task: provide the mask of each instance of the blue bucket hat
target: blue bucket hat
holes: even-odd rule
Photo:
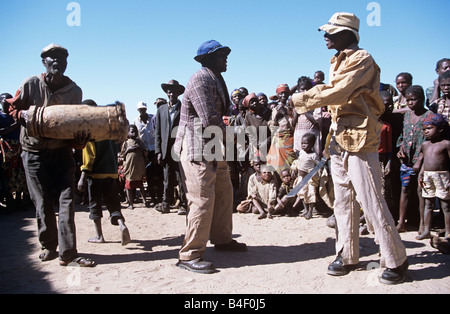
[[[228,55],[232,51],[229,47],[221,45],[218,41],[212,40],[211,40],[204,43],[198,48],[197,52],[197,56],[193,58],[198,62],[201,62],[206,55],[211,54],[220,49],[225,49]]]

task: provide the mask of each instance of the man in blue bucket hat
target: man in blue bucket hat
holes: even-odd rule
[[[212,40],[211,40],[204,43],[199,47],[197,51],[197,56],[193,58],[198,62],[202,63],[202,59],[203,60],[209,55],[219,50],[223,50],[223,51],[227,56],[231,53],[231,49],[229,47],[221,45],[218,41]]]
[[[226,146],[226,126],[222,117],[226,115],[230,104],[227,87],[221,73],[226,72],[227,68],[227,59],[231,49],[214,40],[210,40],[200,46],[194,59],[202,64],[202,68],[193,75],[187,84],[183,98],[179,126],[174,151],[180,161],[180,166],[183,178],[188,204],[188,211],[185,238],[179,254],[178,267],[198,273],[214,273],[215,269],[212,263],[202,260],[209,239],[218,251],[247,251],[246,245],[233,240],[232,234],[233,190],[226,160],[217,156],[217,152],[208,152],[207,145],[211,139],[198,136],[199,129],[203,132],[206,128],[211,127],[222,130],[223,137],[219,140]]]

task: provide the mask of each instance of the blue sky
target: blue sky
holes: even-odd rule
[[[133,121],[137,115],[136,104],[140,101],[148,102],[150,114],[155,112],[154,100],[165,95],[160,85],[174,78],[184,85],[200,65],[193,59],[200,44],[212,38],[233,49],[228,61],[228,71],[224,74],[229,90],[244,86],[251,92],[273,94],[277,85],[281,83],[295,84],[299,76],[312,76],[316,70],[324,70],[328,81],[329,61],[335,51],[326,50],[322,33],[317,31],[318,27],[328,22],[333,13],[340,11],[352,12],[360,18],[361,46],[372,54],[382,70],[381,82],[394,84],[395,76],[401,72],[411,72],[415,83],[429,88],[436,77],[435,66],[439,59],[450,56],[447,19],[450,6],[449,0],[406,0],[376,1],[380,9],[380,26],[368,26],[367,19],[374,9],[368,11],[369,0],[329,0],[315,1],[293,0],[176,0],[166,1],[144,0],[17,0],[1,2],[2,22],[0,35],[5,45],[0,53],[1,66],[0,91],[14,94],[24,78],[45,72],[39,56],[42,48],[53,42],[65,46],[69,51],[67,75],[83,89],[84,97],[93,99],[102,106],[118,100],[125,103],[129,120]],[[80,26],[68,26],[67,17],[74,12],[66,9],[71,1],[79,4]]]

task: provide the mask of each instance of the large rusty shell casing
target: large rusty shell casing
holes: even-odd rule
[[[75,105],[56,105],[45,107],[41,107],[31,106],[28,111],[27,131],[29,136],[56,139],[74,139],[74,135],[80,131],[91,132],[91,137],[97,141],[110,140],[125,141],[127,136],[128,121],[126,117],[125,105],[121,103],[117,103],[113,105],[103,106]]]

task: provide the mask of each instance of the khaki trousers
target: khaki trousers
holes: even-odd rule
[[[214,162],[201,161],[203,162],[185,161],[182,155],[181,162],[181,171],[186,190],[186,196],[188,204],[188,208],[187,223],[185,237],[182,247],[179,253],[179,260],[192,260],[203,256],[208,240],[213,244],[225,244],[232,241],[233,190],[228,168],[227,161]]]
[[[388,268],[395,268],[403,264],[406,259],[406,251],[386,202],[381,193],[381,170],[378,158],[378,153],[351,153],[341,149],[332,136],[330,147],[331,171],[334,185],[335,199],[334,209],[337,225],[336,253],[340,252],[343,259],[344,265],[353,265],[359,263],[359,228],[360,210],[363,210],[367,223],[371,225],[380,248],[382,258]]]

